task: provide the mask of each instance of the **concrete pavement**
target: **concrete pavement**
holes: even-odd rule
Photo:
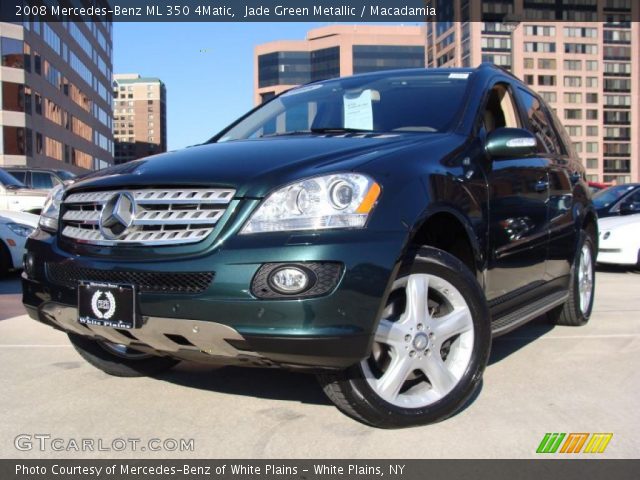
[[[328,402],[312,376],[273,370],[229,368],[220,369],[184,364],[158,379],[127,379],[110,377],[84,362],[70,346],[65,335],[28,319],[20,306],[18,276],[0,281],[0,457],[5,458],[459,458],[532,458],[545,432],[614,432],[614,436],[602,458],[635,458],[640,450],[638,402],[640,391],[640,273],[621,270],[599,272],[594,314],[589,324],[583,328],[551,327],[541,319],[496,340],[480,394],[459,415],[437,425],[388,432],[364,426],[343,415]],[[102,447],[113,448],[115,439],[138,440],[136,450],[77,452],[72,446],[83,439],[102,441]],[[149,451],[149,439],[193,439],[193,451]],[[50,434],[65,451],[41,451],[32,434]],[[24,433],[34,446],[29,452],[15,449],[15,438]]]

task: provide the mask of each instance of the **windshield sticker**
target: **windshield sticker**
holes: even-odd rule
[[[468,79],[469,75],[469,73],[453,73],[449,74],[449,79]]]
[[[323,84],[319,84],[315,85],[310,85],[292,89],[286,92],[282,95],[284,97],[298,94],[315,90],[323,87]]]
[[[344,109],[344,127],[365,130],[373,130],[372,90],[368,89],[358,93],[345,93],[343,97]]]

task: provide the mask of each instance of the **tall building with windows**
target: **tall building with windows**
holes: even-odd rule
[[[142,77],[138,74],[115,74],[114,79],[114,126],[115,148],[115,163],[117,164],[167,151],[166,106],[166,89],[164,84],[159,78]]]
[[[0,165],[24,165],[66,169],[78,173],[107,167],[113,163],[112,115],[111,111],[112,91],[111,85],[112,65],[112,25],[108,22],[52,22],[26,21],[22,24],[0,22],[1,89],[0,102]]]
[[[345,25],[333,25],[309,31],[305,40],[277,41],[256,46],[254,60],[255,75],[254,82],[254,100],[257,105],[294,86],[314,81],[348,75],[389,69],[425,67],[425,52],[424,35],[420,26]]]
[[[640,89],[640,25],[636,20],[640,11],[640,2],[634,0],[499,0],[477,2],[470,0],[441,0],[437,4],[445,10],[439,10],[439,18],[446,16],[453,21],[428,23],[426,27],[427,66],[475,66],[482,62],[491,62],[509,69],[541,95],[552,107],[565,126],[586,168],[589,180],[622,183],[640,180]]]

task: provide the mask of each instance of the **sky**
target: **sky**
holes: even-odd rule
[[[113,73],[138,73],[143,76],[158,77],[165,83],[167,91],[167,119],[168,149],[173,150],[199,143],[209,138],[253,107],[253,51],[255,45],[275,40],[304,39],[308,30],[327,24],[313,23],[144,23],[114,22],[113,43]]]

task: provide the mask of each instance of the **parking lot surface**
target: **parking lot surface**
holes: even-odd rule
[[[313,376],[276,370],[229,368],[218,368],[184,363],[160,378],[112,378],[84,362],[70,345],[64,334],[29,319],[21,308],[18,275],[0,281],[0,458],[429,458],[535,458],[535,450],[546,432],[610,432],[614,435],[602,458],[636,458],[640,449],[638,402],[640,398],[640,272],[610,269],[598,272],[594,313],[587,327],[551,327],[543,317],[495,341],[480,393],[457,416],[436,425],[393,431],[373,429],[344,416],[327,401]],[[193,451],[171,451],[181,439],[192,440]],[[94,451],[75,451],[84,438],[94,442]],[[16,438],[22,434],[33,440],[16,449]],[[33,434],[46,434],[44,452]],[[131,447],[120,452],[121,438]],[[50,440],[56,438],[58,451],[52,450]]]

